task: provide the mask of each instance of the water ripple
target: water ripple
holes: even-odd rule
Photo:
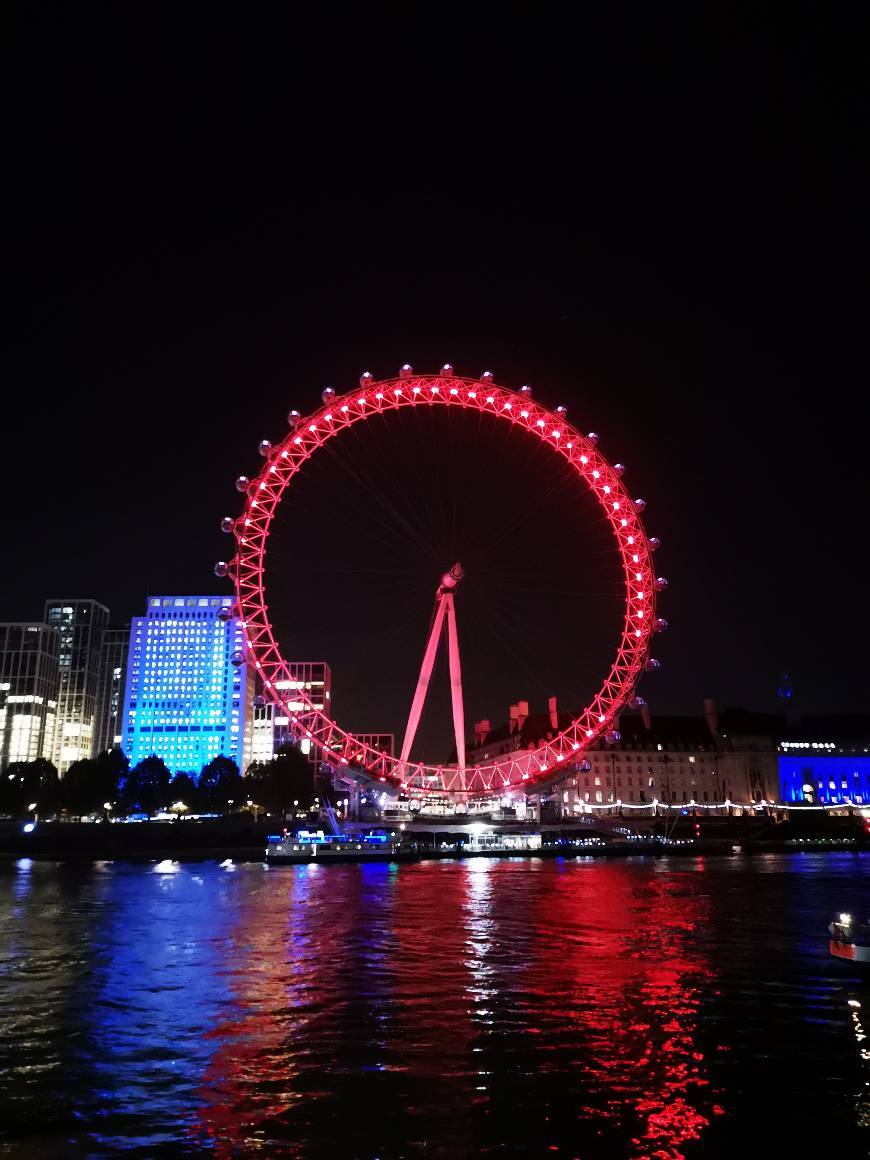
[[[504,861],[437,864],[227,869],[216,864],[179,865],[170,874],[117,862],[83,870],[36,863],[0,868],[0,1092],[0,1152],[24,1156],[164,1155],[386,1157],[537,1156],[656,1158],[732,1155],[747,1143],[803,1155],[808,1137],[802,1107],[824,1108],[823,1129],[836,1135],[841,1155],[865,1155],[870,1114],[870,1064],[860,1038],[870,995],[849,968],[828,959],[823,932],[831,912],[866,907],[868,859],[851,853],[745,859]]]

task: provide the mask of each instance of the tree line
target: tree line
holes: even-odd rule
[[[220,755],[207,763],[196,777],[184,772],[172,775],[161,758],[151,755],[132,767],[119,749],[73,763],[62,777],[48,759],[11,763],[0,777],[0,814],[19,818],[61,816],[153,814],[160,811],[226,813],[252,808],[281,817],[292,809],[311,810],[316,796],[329,792],[327,787],[316,787],[310,764],[297,748],[289,746],[277,752],[272,762],[251,765],[243,776],[234,760]]]

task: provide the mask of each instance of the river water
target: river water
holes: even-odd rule
[[[171,871],[120,862],[78,868],[23,860],[0,867],[0,1154],[12,1156],[306,1156],[348,1158],[503,1156],[637,1157],[809,1155],[811,1146],[846,1157],[867,1155],[870,1143],[870,1044],[870,986],[827,954],[825,927],[834,912],[870,910],[870,854],[802,854],[708,859],[547,860],[292,867],[181,865]]]

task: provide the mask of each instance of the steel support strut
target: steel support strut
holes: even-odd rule
[[[435,611],[408,720],[400,757],[402,765],[407,762],[416,734],[434,666],[441,634],[446,622],[453,719],[458,768],[465,769],[465,733],[461,675],[461,668],[453,591],[463,575],[462,567],[458,562],[443,576],[436,594]]]

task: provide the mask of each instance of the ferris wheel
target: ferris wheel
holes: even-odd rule
[[[598,437],[593,431],[584,435],[568,423],[565,406],[549,410],[535,402],[528,386],[516,391],[497,385],[489,370],[476,379],[459,376],[448,363],[435,375],[418,376],[407,363],[395,378],[376,381],[368,371],[361,376],[358,388],[339,396],[331,387],[322,391],[322,406],[304,419],[295,409],[288,414],[289,433],[278,443],[263,440],[257,448],[265,463],[257,478],[238,477],[235,488],[246,497],[239,517],[225,517],[220,528],[237,543],[234,557],[215,566],[217,576],[232,578],[237,596],[233,614],[241,619],[248,658],[261,684],[265,698],[285,712],[296,735],[309,741],[327,762],[409,793],[438,792],[470,798],[543,787],[583,759],[584,751],[601,740],[615,740],[614,720],[624,707],[644,705],[635,690],[643,671],[660,667],[649,655],[653,634],[668,627],[656,613],[656,597],[668,584],[654,573],[652,555],[660,541],[647,535],[641,520],[645,501],[632,497],[623,484],[623,464],[610,464],[597,449]],[[460,562],[447,567],[437,587],[432,623],[400,755],[381,752],[346,730],[297,686],[271,623],[266,602],[267,551],[272,523],[282,499],[305,463],[328,443],[353,426],[406,409],[453,408],[492,416],[551,449],[554,467],[567,465],[585,485],[605,517],[618,553],[623,578],[621,632],[610,667],[598,691],[561,731],[533,749],[513,751],[482,763],[466,764],[460,664],[454,597],[463,574]],[[442,631],[447,636],[457,761],[453,764],[437,765],[411,760],[411,751]]]

